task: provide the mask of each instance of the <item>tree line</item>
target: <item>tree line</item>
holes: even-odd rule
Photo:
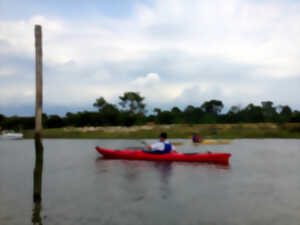
[[[292,109],[287,105],[282,105],[274,106],[273,101],[264,101],[259,105],[249,104],[243,108],[239,106],[232,106],[227,113],[221,113],[224,107],[223,101],[214,99],[205,102],[198,106],[188,105],[182,111],[179,107],[175,106],[169,110],[165,110],[155,107],[153,113],[147,114],[145,100],[138,92],[125,92],[123,96],[119,96],[120,101],[118,105],[107,102],[104,97],[97,98],[93,105],[98,111],[86,111],[74,113],[69,112],[63,117],[56,115],[51,115],[43,114],[42,119],[44,128],[58,128],[68,126],[80,127],[87,126],[122,126],[143,125],[148,123],[163,124],[173,124],[218,123],[249,123],[270,122],[275,123],[300,122],[300,112]],[[9,129],[13,130],[34,129],[34,117],[17,117],[19,116],[6,117],[0,113],[0,129]]]

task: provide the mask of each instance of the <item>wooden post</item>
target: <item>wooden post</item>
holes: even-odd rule
[[[35,25],[35,40],[36,60],[36,99],[35,118],[35,135],[40,137],[41,136],[42,126],[42,97],[43,99],[42,92],[42,43],[42,27],[39,25]]]

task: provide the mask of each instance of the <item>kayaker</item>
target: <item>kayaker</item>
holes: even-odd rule
[[[196,134],[194,134],[192,139],[193,143],[201,143],[203,139],[202,139],[197,135],[199,134],[194,133]]]
[[[167,140],[167,134],[166,132],[162,132],[160,135],[160,139],[159,142],[155,143],[151,145],[147,144],[146,146],[147,148],[146,152],[147,152],[155,154],[164,154],[169,153],[174,150],[175,150],[175,147],[168,141]]]

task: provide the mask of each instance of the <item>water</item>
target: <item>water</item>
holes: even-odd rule
[[[136,140],[68,140],[46,139],[42,140],[43,148],[43,160],[41,202],[33,202],[34,184],[38,186],[38,175],[34,180],[35,156],[35,144],[33,140],[0,140],[0,225],[29,224],[59,225],[64,224],[100,224],[111,225],[120,224],[124,225],[181,224],[191,225],[196,224],[265,224],[279,224],[298,225],[300,220],[300,179],[299,175],[300,167],[300,140],[290,139],[235,140],[230,145],[193,146],[188,143],[176,149],[184,152],[203,151],[231,152],[230,166],[220,166],[211,164],[191,163],[175,163],[116,160],[103,160],[93,148],[97,145],[114,148],[143,146]]]

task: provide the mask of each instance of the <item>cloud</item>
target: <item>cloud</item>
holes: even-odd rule
[[[295,107],[299,107],[298,87],[300,74],[300,65],[297,61],[300,57],[300,42],[299,38],[300,30],[297,21],[300,21],[300,3],[292,1],[264,1],[232,0],[224,1],[172,0],[161,1],[157,0],[147,4],[135,2],[130,14],[123,18],[103,16],[106,13],[99,13],[97,17],[82,16],[77,20],[70,16],[57,15],[55,11],[50,11],[46,14],[34,14],[30,16],[16,19],[0,19],[0,96],[2,108],[24,103],[34,104],[34,24],[41,24],[43,28],[44,86],[44,104],[73,108],[84,105],[92,105],[95,99],[101,96],[114,103],[118,103],[118,97],[127,91],[138,91],[144,96],[149,107],[156,105],[168,107],[174,105],[185,106],[189,104],[197,104],[213,98],[223,100],[225,104],[245,104],[263,99],[277,100],[280,105],[288,103]],[[293,95],[293,100],[281,89],[280,84],[284,84]],[[287,81],[298,82],[289,86]]]
[[[156,73],[150,73],[146,74],[146,76],[135,78],[137,79],[133,81],[133,85],[141,86],[142,87],[146,87],[150,85],[150,86],[157,85],[160,80],[159,75]]]
[[[5,76],[10,76],[14,74],[15,74],[15,72],[14,68],[0,68],[0,78],[7,77]]]

